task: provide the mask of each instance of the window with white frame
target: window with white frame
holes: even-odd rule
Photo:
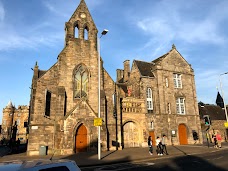
[[[177,114],[185,114],[185,99],[181,97],[180,97],[176,99],[176,106]]]
[[[152,111],[153,109],[153,105],[152,92],[151,88],[147,88],[147,109],[148,111]]]
[[[177,74],[175,73],[173,74],[174,86],[176,88],[182,88],[182,85],[181,74]]]

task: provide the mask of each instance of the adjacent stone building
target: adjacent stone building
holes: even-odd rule
[[[117,70],[117,83],[118,90],[117,90],[120,107],[120,119],[119,119],[122,130],[118,131],[121,136],[123,145],[126,147],[133,147],[146,146],[147,138],[150,134],[155,141],[157,136],[167,135],[168,139],[168,144],[192,144],[196,141],[193,140],[193,132],[196,132],[199,138],[199,142],[202,143],[202,138],[200,121],[197,103],[194,75],[193,69],[181,55],[177,50],[175,46],[173,45],[172,49],[164,55],[150,62],[134,60],[130,71],[130,67],[129,60],[124,61],[124,69]]]
[[[5,108],[3,109],[2,126],[1,134],[1,138],[5,138],[7,140],[13,138],[17,140],[19,138],[22,143],[26,143],[27,141],[27,134],[28,136],[27,126],[29,114],[29,106],[23,106],[19,105],[17,109],[14,105],[13,106],[11,101],[9,101],[9,102]],[[13,137],[13,130],[17,131],[15,132],[15,137]]]
[[[212,134],[217,134],[218,131],[220,133],[222,137],[222,141],[227,141],[228,130],[225,126],[224,124],[226,121],[226,117],[224,109],[219,106],[214,105],[210,104],[206,104],[200,103],[199,106],[199,112],[201,121],[201,125],[203,136],[203,141],[206,142],[209,140],[209,142],[213,142]],[[210,121],[210,125],[209,126],[205,125],[204,116],[209,116]]]
[[[192,68],[176,49],[174,45],[168,53],[155,60],[149,62],[134,60],[130,69],[130,60],[124,61],[124,69],[117,69],[117,81],[114,82],[103,66],[103,60],[98,61],[99,54],[97,40],[98,31],[90,13],[84,0],[81,0],[79,5],[69,20],[65,25],[65,46],[58,56],[57,62],[48,70],[40,70],[37,62],[34,67],[34,74],[32,80],[32,86],[30,104],[29,137],[28,140],[28,155],[38,155],[40,151],[41,147],[46,147],[47,153],[64,154],[70,154],[85,151],[96,151],[98,142],[98,128],[94,125],[94,121],[98,116],[98,70],[100,62],[100,92],[101,116],[102,120],[101,133],[101,142],[102,150],[122,149],[128,147],[136,147],[147,146],[147,138],[150,134],[154,138],[166,134],[168,137],[168,144],[190,144],[194,143],[192,133],[195,132],[199,135],[199,142],[202,142],[202,138],[198,108],[197,103],[194,77],[194,73]]]

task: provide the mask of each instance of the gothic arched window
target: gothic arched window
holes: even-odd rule
[[[84,28],[84,40],[89,40],[89,30],[87,26]]]
[[[79,38],[79,25],[78,24],[79,23],[75,24],[74,31],[74,38]]]
[[[74,96],[75,98],[79,98],[86,97],[88,93],[88,74],[89,76],[87,68],[83,65],[80,65],[75,72],[74,79]]]

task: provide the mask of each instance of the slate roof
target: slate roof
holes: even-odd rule
[[[154,67],[154,64],[151,62],[147,62],[135,60],[134,61],[138,68],[141,74],[141,76],[142,76],[154,77],[154,73],[153,75],[152,71]]]
[[[221,108],[221,107],[214,105],[208,105],[200,106],[199,104],[199,109],[200,119],[203,119],[203,115],[209,115],[210,119],[213,120],[226,120],[225,112],[224,109]]]
[[[44,75],[47,71],[45,70],[38,70],[38,78],[39,78]]]
[[[160,57],[159,57],[156,59],[151,62],[158,63],[160,61],[161,61],[172,51],[170,50],[169,52],[165,54]]]
[[[117,82],[117,84],[126,94],[128,92],[127,87],[127,85],[125,84],[120,84],[122,83],[118,84]]]

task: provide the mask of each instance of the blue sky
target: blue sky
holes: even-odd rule
[[[128,59],[132,62],[133,59],[151,61],[168,52],[174,43],[183,57],[191,64],[195,72],[195,76],[197,92],[197,100],[206,103],[215,104],[216,97],[219,84],[219,75],[228,71],[228,57],[227,53],[228,43],[228,0],[192,0],[190,1],[182,0],[86,0],[86,2],[96,25],[100,33],[104,29],[108,29],[110,32],[101,39],[101,54],[104,61],[104,66],[113,79],[116,80],[116,68],[122,69],[124,60]],[[64,30],[65,22],[67,22],[77,7],[80,1],[76,0],[0,0],[0,74],[1,78],[0,91],[0,119],[2,116],[2,110],[7,104],[11,100],[15,106],[29,104],[31,82],[33,74],[32,68],[34,67],[36,61],[38,61],[39,68],[44,70],[48,69],[57,61],[57,57],[63,48],[64,44]],[[226,101],[228,102],[228,74],[221,77]]]

